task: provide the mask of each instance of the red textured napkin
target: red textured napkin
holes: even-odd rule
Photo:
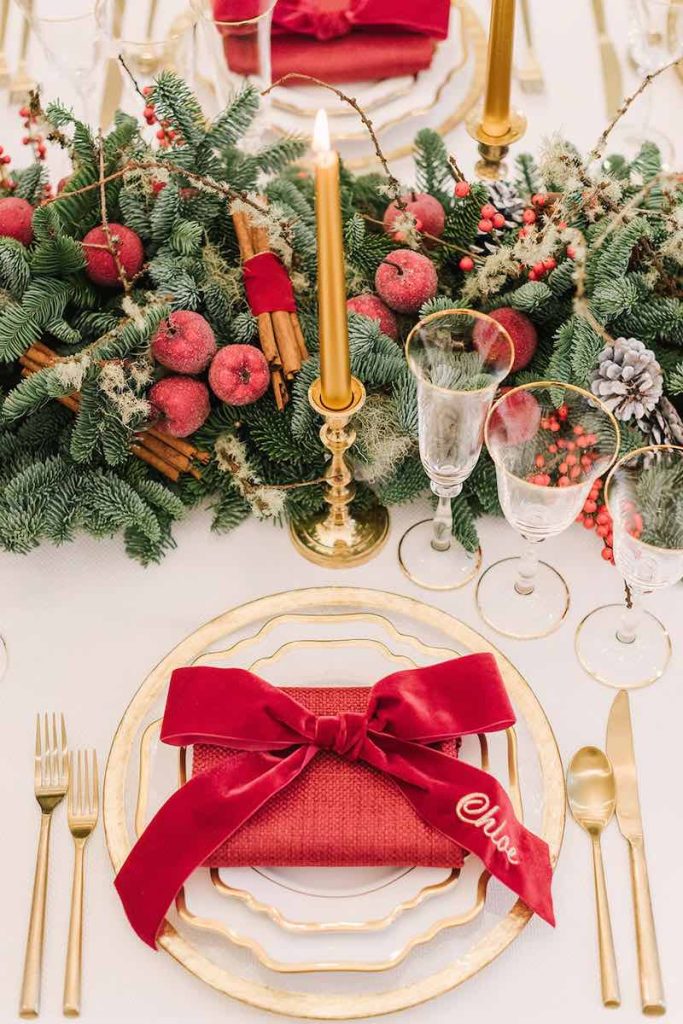
[[[274,11],[271,49],[273,81],[289,73],[306,74],[332,83],[417,74],[430,66],[437,40],[447,38],[450,9],[450,0],[430,0],[430,4],[420,4],[410,0],[279,0]],[[232,71],[244,75],[255,73],[257,66],[255,34],[240,35],[223,31],[226,60]],[[263,0],[214,0],[214,15],[217,20],[239,17],[256,17],[263,10]]]
[[[462,848],[420,819],[388,776],[362,763],[344,760],[332,753],[321,752],[310,766],[281,793],[266,804],[225,843],[217,849],[207,862],[207,866],[330,866],[362,866],[413,865],[461,868],[464,857]],[[314,688],[292,687],[283,690],[317,715],[348,711],[365,712],[371,689],[363,687]],[[216,746],[195,745],[193,759],[193,774],[207,771],[229,758],[240,757],[240,752]],[[444,752],[456,756],[456,742],[450,741],[439,747]]]

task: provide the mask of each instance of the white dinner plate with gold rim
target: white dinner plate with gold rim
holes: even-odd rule
[[[250,1004],[294,1016],[333,1019],[368,1016],[410,1006],[457,985],[489,963],[518,936],[531,915],[523,905],[493,879],[483,910],[468,925],[443,931],[420,947],[420,955],[410,955],[383,973],[358,971],[341,979],[327,973],[274,975],[250,950],[188,924],[175,912],[169,915],[158,944],[203,981]],[[105,781],[105,824],[109,851],[116,869],[122,862],[134,838],[134,794],[137,784],[138,754],[141,733],[162,711],[170,672],[177,666],[191,663],[208,650],[232,646],[235,660],[240,653],[234,642],[250,643],[249,664],[255,660],[251,638],[265,630],[264,658],[271,657],[277,638],[268,634],[268,621],[287,615],[285,645],[302,636],[301,656],[310,656],[310,632],[319,613],[338,615],[341,621],[331,638],[369,636],[381,617],[389,621],[392,629],[443,651],[438,657],[474,650],[496,650],[476,633],[443,612],[413,600],[376,591],[347,588],[328,588],[274,595],[226,613],[185,639],[149,676],[130,705],[115,735]],[[559,852],[564,818],[564,791],[561,765],[551,730],[532,691],[508,661],[499,655],[499,662],[518,720],[519,761],[526,821],[548,841],[553,862]],[[335,670],[334,659],[320,661],[320,680]],[[171,752],[170,789],[174,787],[178,753]],[[269,679],[268,665],[260,671]],[[413,911],[401,916],[407,923]]]
[[[368,107],[359,95],[359,84],[363,93],[370,83],[342,83],[339,87],[345,94],[353,96],[370,118],[388,161],[399,159],[412,153],[415,134],[421,127],[431,127],[443,136],[465,119],[481,96],[485,76],[486,36],[482,23],[467,0],[452,0],[449,37],[438,45],[430,68],[414,76],[382,80],[372,86],[383,89],[391,87],[390,100],[375,105],[373,93],[367,92]],[[349,169],[360,169],[376,161],[367,131],[354,110],[331,91],[311,85],[279,88],[274,89],[275,101],[272,106],[269,127],[278,136],[293,134],[311,136],[315,111],[321,106],[335,112],[331,126],[332,136]]]
[[[373,81],[341,83],[339,87],[343,92],[351,91],[354,98],[365,113],[371,116],[375,130],[382,131],[386,125],[406,111],[406,97],[418,98],[419,105],[426,111],[433,108],[445,87],[465,66],[468,50],[463,24],[462,9],[458,3],[452,3],[448,36],[436,45],[430,66],[417,74],[391,77]],[[340,104],[338,96],[330,90],[303,80],[299,85],[277,86],[272,90],[272,103],[278,126],[287,133],[310,132],[312,123],[319,108],[324,108],[333,121],[332,129],[335,137],[348,140],[363,138],[363,129],[354,110],[346,104]]]

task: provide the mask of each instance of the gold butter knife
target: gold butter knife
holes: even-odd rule
[[[106,131],[113,120],[115,114],[120,105],[123,86],[122,70],[117,57],[110,57],[107,62],[105,74],[100,112],[99,125],[102,131]],[[125,0],[115,0],[112,16],[112,23],[111,27],[112,37],[115,41],[121,37],[125,8]]]
[[[611,118],[615,116],[623,101],[623,90],[621,66],[613,43],[608,33],[603,0],[592,0],[592,4],[597,33],[605,95],[607,116]]]
[[[645,853],[643,829],[638,788],[629,699],[628,693],[623,689],[616,695],[608,719],[606,746],[608,756],[612,764],[616,783],[616,812],[619,828],[629,845],[642,1007],[643,1013],[649,1016],[663,1015],[666,1009]]]

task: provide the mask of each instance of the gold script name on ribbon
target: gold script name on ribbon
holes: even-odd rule
[[[505,854],[510,864],[516,865],[520,863],[518,851],[511,843],[510,838],[504,831],[507,824],[505,820],[499,823],[495,816],[501,809],[498,805],[491,806],[490,799],[485,793],[468,793],[460,799],[456,806],[456,816],[465,823],[481,829],[498,851]]]

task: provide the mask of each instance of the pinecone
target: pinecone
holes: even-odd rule
[[[654,352],[646,348],[643,342],[634,338],[619,338],[611,345],[605,346],[600,354],[597,370],[591,385],[592,391],[618,419],[625,422],[634,418],[640,424],[656,407],[663,393],[663,376]]]
[[[503,181],[495,181],[487,185],[490,201],[504,215],[508,227],[523,224],[523,213],[527,205],[520,194],[511,182]]]
[[[683,446],[683,421],[675,407],[666,397],[662,396],[657,406],[638,423],[640,427],[646,435],[649,444],[671,444]]]
[[[522,225],[522,217],[526,204],[512,183],[504,181],[498,181],[487,184],[488,199],[505,218],[505,230]],[[485,256],[492,255],[501,246],[499,233],[493,234],[479,232],[471,249],[475,254]]]

